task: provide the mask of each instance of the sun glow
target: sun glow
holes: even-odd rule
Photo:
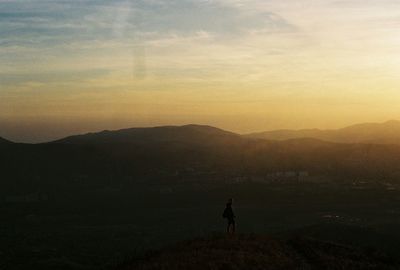
[[[0,60],[0,122],[3,136],[24,141],[40,141],[79,131],[137,126],[195,123],[215,125],[238,132],[245,132],[278,128],[300,128],[309,127],[332,128],[360,121],[381,121],[400,117],[399,104],[400,38],[400,3],[394,0],[380,1],[336,1],[308,0],[292,2],[248,0],[242,1],[175,1],[142,1],[84,2],[78,5],[68,2],[45,3],[38,1],[0,1]]]

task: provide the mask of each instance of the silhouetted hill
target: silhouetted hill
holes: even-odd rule
[[[284,269],[288,270],[297,269],[392,269],[398,269],[399,265],[393,260],[383,254],[363,251],[349,246],[327,242],[323,242],[307,238],[297,238],[284,241],[256,235],[241,235],[233,237],[223,236],[199,239],[182,243],[151,254],[144,258],[128,261],[115,269],[120,270],[142,269],[151,270],[165,269],[172,270],[236,269],[240,270],[257,269]]]
[[[347,144],[333,143],[309,138],[275,141],[245,138],[230,132],[207,126],[188,125],[179,127],[138,128],[103,132],[69,137],[55,142],[42,144],[6,144],[0,152],[0,162],[3,166],[2,173],[6,176],[0,183],[4,189],[24,189],[32,191],[50,188],[61,190],[79,183],[88,186],[132,184],[137,182],[160,181],[199,179],[199,175],[213,175],[214,179],[225,181],[226,176],[255,175],[264,177],[270,172],[293,171],[308,171],[310,176],[346,179],[371,179],[375,181],[397,181],[400,174],[400,146],[395,145],[361,144]]]
[[[12,142],[5,139],[1,137],[0,138],[0,144],[8,144],[12,143]]]
[[[134,128],[111,131],[106,130],[98,133],[90,133],[82,135],[71,136],[66,138],[55,141],[52,143],[88,144],[120,143],[137,143],[141,144],[158,143],[198,143],[205,144],[218,142],[222,143],[225,141],[240,140],[240,136],[236,134],[213,127],[201,125],[187,125],[183,126],[166,126],[146,128]]]
[[[245,138],[213,127],[191,125],[182,127],[165,127],[102,132],[65,138],[56,142],[41,144],[26,144],[12,143],[1,145],[0,207],[8,213],[2,215],[2,224],[8,223],[9,230],[2,229],[7,248],[3,253],[9,259],[8,264],[29,265],[18,269],[33,269],[30,264],[47,266],[34,269],[92,269],[83,265],[95,265],[94,269],[99,269],[105,257],[118,258],[136,249],[160,247],[169,241],[192,237],[217,227],[216,222],[221,219],[219,208],[230,195],[240,200],[240,228],[248,227],[244,232],[257,231],[271,221],[270,228],[277,228],[313,224],[327,213],[340,216],[345,220],[375,224],[397,220],[399,211],[397,188],[400,177],[400,145],[368,144],[342,144],[307,138],[278,141]],[[345,234],[368,240],[376,248],[386,247],[391,250],[399,250],[396,243],[387,241],[388,237],[378,233],[368,238],[350,229],[336,235],[335,230],[310,228],[299,235],[329,235],[323,242],[306,239],[278,240],[257,236],[241,236],[234,238],[219,237],[188,242],[159,252],[143,259],[129,261],[120,269],[349,269],[396,269],[388,258],[374,252],[366,253],[358,249],[348,247],[339,241],[329,242]],[[307,171],[305,183],[279,181],[266,184],[269,176],[294,171]],[[333,180],[333,184],[313,184],[315,180]],[[38,232],[28,237],[32,230]],[[24,235],[21,230],[29,231]]]
[[[327,141],[343,143],[363,143],[386,144],[400,144],[400,121],[391,120],[383,123],[367,123],[354,125],[336,130],[302,129],[304,130],[279,130],[256,133],[246,135],[245,137],[274,140],[284,140],[300,138],[313,138]]]

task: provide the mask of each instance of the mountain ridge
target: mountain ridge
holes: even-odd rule
[[[297,130],[293,129],[281,129],[259,132],[245,134],[241,134],[208,125],[191,124],[179,126],[180,125],[172,125],[148,127],[138,127],[126,128],[115,130],[105,130],[72,135],[46,142],[33,144],[56,144],[65,143],[70,144],[95,143],[107,143],[152,142],[164,142],[185,141],[189,142],[191,137],[202,142],[220,137],[230,138],[230,140],[238,140],[239,138],[252,139],[275,141],[282,141],[305,138],[334,143],[341,143],[352,144],[356,143],[373,144],[395,144],[400,145],[400,121],[396,120],[391,120],[381,123],[360,123],[338,129],[320,129],[316,128],[302,129]],[[0,143],[12,143],[12,141],[0,137]]]
[[[8,140],[1,137],[0,138],[0,144],[11,144],[12,142]]]
[[[69,136],[55,141],[49,143],[72,143],[76,144],[87,143],[127,143],[136,142],[145,143],[154,142],[195,141],[202,142],[220,137],[233,140],[241,138],[240,135],[211,126],[190,124],[191,125],[175,126],[159,126],[146,128],[146,127],[129,128],[111,131],[105,130],[98,132],[94,132],[78,135]]]
[[[330,142],[341,143],[356,143],[379,144],[400,144],[400,121],[394,120],[390,120],[382,123],[362,123],[353,125],[338,129],[328,129],[324,130],[320,129],[302,129],[298,130],[284,129],[246,134],[243,137],[251,138],[275,140],[284,140],[304,138],[312,138]]]

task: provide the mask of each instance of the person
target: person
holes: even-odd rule
[[[230,234],[228,233],[234,234],[235,232],[236,227],[235,224],[235,216],[232,208],[233,200],[231,197],[228,201],[228,204],[227,202],[226,207],[223,213],[223,218],[226,218],[228,222],[227,229],[227,233]]]

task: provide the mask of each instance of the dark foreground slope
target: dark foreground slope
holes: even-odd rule
[[[285,241],[257,235],[242,235],[234,237],[222,236],[193,240],[150,254],[146,258],[129,261],[117,268],[117,270],[146,269],[184,270],[227,269],[284,269],[288,270],[293,269],[399,269],[399,265],[393,260],[383,254],[365,251],[342,245],[303,238],[297,238]]]

